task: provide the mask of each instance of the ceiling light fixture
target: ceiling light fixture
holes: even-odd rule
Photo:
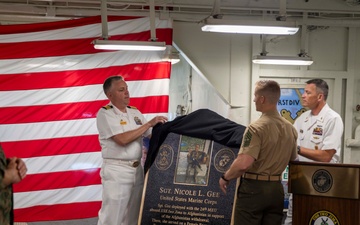
[[[149,41],[135,41],[113,40],[109,40],[108,31],[107,8],[107,0],[101,0],[101,11],[102,33],[102,39],[98,39],[93,41],[94,47],[95,49],[104,50],[124,50],[147,51],[164,51],[166,48],[166,42],[157,42],[156,34],[155,21],[155,0],[150,0],[150,33],[151,37]]]
[[[295,22],[281,21],[269,21],[257,20],[253,21],[233,20],[228,20],[208,18],[204,22],[204,23],[201,29],[206,32],[214,32],[233,33],[256,34],[260,34],[283,35],[292,35],[296,34],[300,27],[297,27]]]
[[[308,56],[266,56],[258,55],[253,57],[253,63],[258,64],[278,65],[297,65],[302,66],[300,65],[307,66],[308,66],[312,64],[313,62],[312,58]]]
[[[312,64],[313,63],[313,59],[306,52],[304,47],[303,46],[305,42],[306,34],[304,30],[307,29],[303,27],[302,29],[301,44],[301,49],[300,53],[295,56],[269,56],[267,55],[266,46],[266,35],[261,35],[262,48],[262,52],[258,55],[253,57],[253,63],[257,64],[278,65],[289,65],[304,66],[308,66]]]
[[[165,42],[144,41],[127,41],[107,40],[94,40],[94,47],[95,49],[106,50],[129,50],[150,51],[163,51],[167,48]]]

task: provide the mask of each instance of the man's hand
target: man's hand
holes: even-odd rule
[[[226,194],[227,187],[229,183],[229,181],[226,181],[222,178],[219,179],[219,183],[220,189],[224,192],[222,193]]]
[[[17,158],[13,157],[15,158],[8,158],[7,161],[8,161],[6,171],[5,169],[5,173],[3,183],[6,186],[11,185],[11,184],[20,182],[22,178],[21,177],[17,168],[17,164],[16,162]]]
[[[17,158],[15,162],[17,163],[17,167],[16,167],[21,178],[22,179],[24,179],[26,177],[27,169],[25,162],[20,158]]]
[[[164,116],[157,116],[155,117],[148,122],[152,128],[153,127],[157,124],[160,123],[162,123],[163,124],[168,121],[168,118]]]

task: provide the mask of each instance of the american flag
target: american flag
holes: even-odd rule
[[[27,164],[28,174],[24,180],[14,186],[15,221],[22,222],[65,220],[96,217],[100,208],[102,188],[99,173],[102,161],[95,119],[97,111],[109,102],[102,90],[102,84],[107,77],[113,75],[123,75],[128,84],[131,97],[130,105],[135,106],[149,119],[156,115],[167,115],[168,109],[171,63],[161,61],[163,53],[157,52],[125,51],[107,51],[95,50],[92,44],[93,40],[101,38],[101,18],[99,16],[65,21],[17,25],[0,25],[0,141],[7,157],[22,157]],[[109,35],[111,40],[147,41],[150,37],[150,23],[148,17],[130,17],[108,16]],[[170,20],[156,20],[156,35],[159,41],[165,41],[168,46],[172,44],[172,24]]]

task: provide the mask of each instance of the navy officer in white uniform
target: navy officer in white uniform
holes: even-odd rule
[[[305,112],[295,120],[294,126],[298,133],[297,148],[300,161],[315,162],[320,162],[341,163],[341,143],[343,131],[343,123],[340,115],[330,108],[326,101],[327,100],[329,88],[327,83],[321,79],[313,79],[306,82],[305,90],[302,96],[302,105],[310,110]],[[287,217],[284,224],[287,225],[292,225],[292,195],[289,196],[289,207],[287,213]]]
[[[167,122],[167,117],[161,116],[156,116],[148,122],[137,108],[128,106],[130,97],[127,85],[122,76],[111,76],[105,80],[103,87],[104,93],[111,102],[99,110],[96,119],[103,161],[100,174],[101,176],[103,189],[102,198],[102,205],[99,214],[98,225],[136,225],[138,221],[143,188],[144,184],[144,175],[143,168],[140,164],[142,156],[142,138],[151,134],[151,128],[158,123],[163,123]]]

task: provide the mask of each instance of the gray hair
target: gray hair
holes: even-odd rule
[[[321,79],[311,79],[306,82],[306,84],[315,84],[318,93],[323,93],[325,101],[327,100],[329,88],[327,83],[325,83],[327,82]]]
[[[125,79],[122,76],[118,75],[113,75],[115,76],[111,76],[106,79],[103,85],[103,90],[106,95],[110,90],[111,86],[114,81],[123,80]]]

